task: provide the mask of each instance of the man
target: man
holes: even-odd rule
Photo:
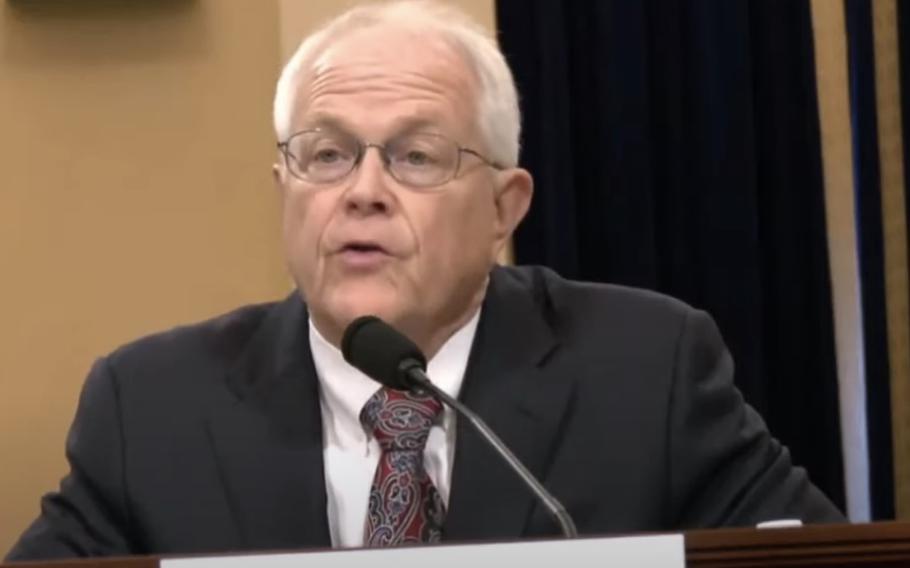
[[[519,131],[517,97],[507,66],[491,39],[461,15],[434,4],[403,2],[354,9],[307,39],[281,75],[274,109],[280,150],[274,171],[283,202],[283,225],[288,264],[299,290],[282,302],[244,308],[211,321],[142,339],[98,361],[88,377],[66,448],[71,470],[58,491],[43,498],[41,514],[10,552],[9,559],[90,555],[163,554],[385,545],[552,535],[559,530],[516,477],[476,435],[431,399],[387,391],[345,363],[338,349],[345,327],[361,314],[376,314],[413,339],[430,360],[428,374],[443,389],[476,410],[565,505],[583,535],[747,524],[783,517],[813,522],[842,521],[841,515],[808,480],[733,387],[731,360],[709,316],[661,295],[624,288],[567,281],[542,268],[495,268],[495,261],[530,205],[533,179],[517,166]]]

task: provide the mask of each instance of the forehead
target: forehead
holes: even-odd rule
[[[318,121],[332,120],[363,134],[386,135],[389,131],[416,123],[430,125],[457,135],[469,135],[473,133],[476,114],[477,81],[474,73],[459,50],[439,37],[410,30],[385,27],[375,27],[351,32],[334,43],[315,60],[311,70],[303,78],[294,114],[296,127],[307,127]]]

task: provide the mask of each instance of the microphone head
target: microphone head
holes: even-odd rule
[[[410,390],[414,385],[406,369],[416,366],[426,370],[426,358],[417,346],[408,338],[376,316],[363,316],[356,319],[348,325],[343,335],[341,348],[344,359],[353,366],[385,386],[400,390]]]

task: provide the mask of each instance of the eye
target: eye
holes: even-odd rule
[[[315,132],[309,140],[305,140],[306,146],[306,156],[311,167],[336,167],[340,165],[349,163],[353,160],[356,153],[356,143],[336,135]]]
[[[430,155],[425,152],[418,150],[410,150],[404,155],[404,160],[408,165],[415,166],[423,166],[432,164],[434,161]]]
[[[330,164],[335,163],[343,159],[341,151],[335,148],[324,148],[316,151],[313,157],[313,161],[324,164]]]

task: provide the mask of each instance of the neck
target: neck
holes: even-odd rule
[[[452,320],[446,325],[436,327],[427,333],[420,335],[415,334],[416,338],[411,336],[407,330],[402,330],[405,334],[412,338],[425,355],[428,361],[432,360],[446,342],[472,319],[480,308],[482,301],[478,301],[471,304],[468,309],[462,312],[456,319]]]

